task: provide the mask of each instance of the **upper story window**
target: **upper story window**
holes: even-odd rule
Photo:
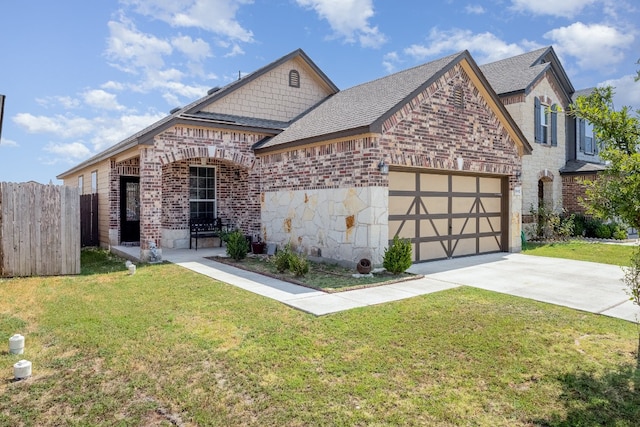
[[[300,86],[300,75],[298,71],[296,70],[290,70],[289,75],[289,86],[292,87],[299,88]]]
[[[557,146],[557,113],[558,109],[556,104],[549,105],[541,102],[536,96],[535,101],[534,121],[535,125],[535,142],[543,144],[548,144],[552,146]]]
[[[576,124],[577,128],[576,133],[579,143],[579,148],[580,152],[587,154],[592,154],[592,155],[597,153],[597,145],[594,133],[593,125],[589,122],[583,119],[577,119]]]

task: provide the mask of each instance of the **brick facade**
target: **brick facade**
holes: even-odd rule
[[[381,140],[381,147],[391,165],[450,170],[458,170],[457,159],[462,158],[463,164],[461,170],[478,173],[509,175],[511,189],[518,184],[516,177],[521,171],[521,159],[515,145],[485,99],[476,88],[459,64],[446,73],[437,81],[387,120],[383,127],[385,133]],[[454,98],[454,88],[463,88],[464,98],[463,108],[459,107]]]
[[[594,172],[593,174],[571,175],[564,175],[562,176],[564,208],[568,213],[576,213],[585,214],[587,209],[578,201],[586,197],[585,191],[586,187],[583,181],[592,181],[596,179],[597,175]]]

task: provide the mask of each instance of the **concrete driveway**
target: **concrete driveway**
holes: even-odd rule
[[[465,285],[591,312],[624,319],[635,322],[640,314],[640,308],[630,301],[622,281],[623,270],[617,266],[587,262],[534,256],[520,254],[498,253],[441,261],[416,264],[408,271],[415,273],[422,274],[427,278],[452,284]]]

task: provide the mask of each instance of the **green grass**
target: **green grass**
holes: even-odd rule
[[[0,280],[0,338],[22,333],[27,338],[24,356],[0,352],[0,425],[91,425],[340,426],[436,425],[441,426],[601,426],[636,426],[640,420],[639,374],[634,364],[637,329],[632,323],[528,300],[464,287],[406,300],[316,317],[170,264],[141,267],[133,277],[122,271],[77,276]],[[11,382],[13,364],[23,358],[33,361],[33,376],[25,381]]]
[[[524,254],[577,260],[624,266],[630,265],[629,264],[633,250],[633,246],[628,246],[612,244],[592,243],[575,240],[570,242],[543,243],[527,242],[526,246],[523,250]]]
[[[420,278],[420,276],[408,273],[402,273],[395,275],[385,271],[368,276],[352,277],[357,272],[355,267],[349,268],[336,264],[328,264],[309,261],[310,267],[309,272],[302,277],[295,275],[292,271],[278,272],[271,258],[263,256],[249,256],[239,261],[226,257],[211,257],[210,259],[228,264],[247,270],[256,272],[287,281],[327,292],[337,292],[390,283]]]

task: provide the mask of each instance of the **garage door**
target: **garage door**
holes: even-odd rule
[[[402,238],[408,238],[412,242],[414,262],[424,261],[503,251],[507,250],[506,240],[508,227],[507,219],[508,203],[506,186],[508,185],[506,178],[495,177],[429,173],[410,171],[390,171],[389,176],[389,237],[397,235]]]

